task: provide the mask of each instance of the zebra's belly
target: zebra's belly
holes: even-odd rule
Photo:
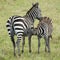
[[[24,31],[23,35],[26,36],[33,35],[33,30],[34,29],[28,28],[25,30]]]

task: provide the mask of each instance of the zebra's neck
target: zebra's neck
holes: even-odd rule
[[[34,23],[34,19],[32,15],[27,14],[23,17],[30,19],[29,20]]]

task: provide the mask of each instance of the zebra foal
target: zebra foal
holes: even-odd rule
[[[29,11],[25,14],[27,15],[21,16],[11,16],[8,20],[6,24],[7,29],[10,37],[13,44],[14,50],[14,55],[16,55],[15,48],[16,48],[15,44],[14,35],[18,36],[17,37],[17,44],[16,42],[18,50],[18,55],[20,56],[21,55],[20,52],[20,41],[22,38],[24,34],[24,33],[28,33],[29,35],[28,30],[32,28],[33,28],[34,24],[34,19],[40,19],[41,15],[41,11],[38,5],[40,4],[36,3],[28,10]],[[31,51],[31,42],[30,44],[29,42],[30,49],[29,47],[29,51]],[[30,42],[30,40],[28,41]],[[23,48],[22,47],[22,49],[23,49]]]
[[[43,36],[44,37],[45,43],[45,53],[46,51],[50,52],[50,41],[49,43],[50,38],[52,38],[53,25],[52,24],[52,19],[51,19],[48,17],[42,17],[41,20],[38,25],[36,31],[36,33],[38,37],[38,54],[39,52],[40,44],[40,40]]]

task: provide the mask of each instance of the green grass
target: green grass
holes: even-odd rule
[[[4,0],[0,0],[0,60],[60,60],[60,0]],[[52,36],[53,34],[53,38],[54,39],[50,40],[50,45],[51,51],[50,55],[49,53],[45,53],[44,50],[45,45],[44,40],[45,39],[41,39],[41,43],[40,54],[37,53],[37,47],[38,49],[37,45],[38,44],[37,41],[38,43],[37,38],[38,37],[34,36],[32,38],[32,51],[31,55],[28,51],[28,47],[29,49],[28,44],[28,40],[26,36],[26,43],[24,49],[24,54],[22,54],[19,58],[18,56],[16,57],[13,56],[13,49],[11,41],[9,37],[5,26],[6,24],[6,22],[10,16],[14,15],[18,15],[22,16],[26,14],[25,13],[29,10],[32,5],[32,2],[37,2],[38,1],[39,3],[39,7],[40,7],[42,11],[42,15],[45,16],[47,16],[51,18],[53,22],[53,26],[54,30],[53,28],[53,32]],[[38,21],[35,21],[35,27],[38,23]],[[22,50],[22,43],[20,47]]]

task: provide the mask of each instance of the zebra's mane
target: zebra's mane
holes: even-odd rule
[[[26,15],[30,13],[30,12],[34,7],[38,7],[38,2],[36,3],[30,8],[26,14]]]

